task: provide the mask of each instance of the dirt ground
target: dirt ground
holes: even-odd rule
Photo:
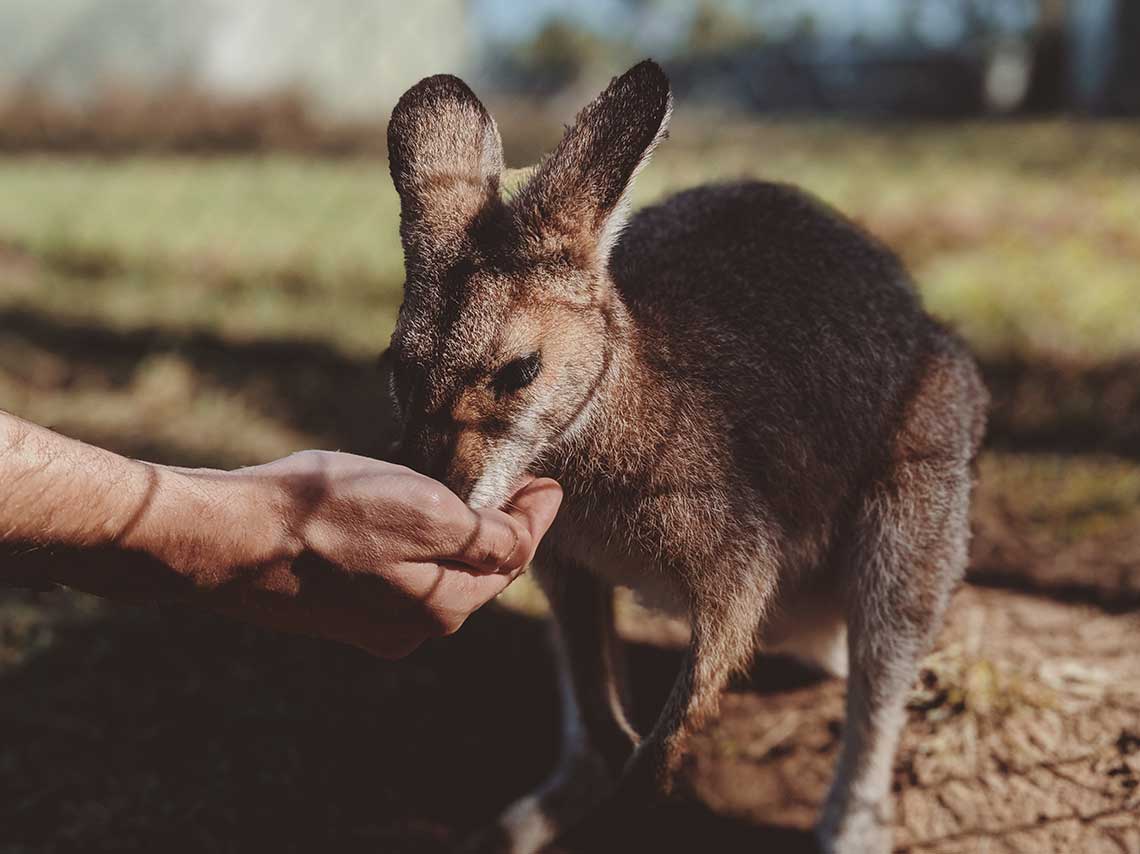
[[[444,852],[548,771],[556,756],[557,705],[542,620],[500,608],[481,612],[453,639],[430,644],[404,663],[386,664],[328,644],[278,637],[179,611],[124,609],[73,596],[69,617],[50,625],[39,622],[38,594],[8,593],[5,640],[36,651],[1,679],[0,852],[129,851],[295,851]],[[967,586],[958,593],[944,631],[910,703],[910,719],[894,772],[900,852],[1031,852],[1140,852],[1140,612],[1060,602],[1034,592]],[[676,799],[614,827],[612,838],[569,850],[743,851],[812,851],[807,830],[827,784],[842,724],[843,682],[817,680],[790,662],[766,657],[724,699],[720,720],[694,739]],[[636,717],[644,727],[663,698],[678,660],[676,628],[625,611],[624,630],[631,639]]]
[[[1111,615],[1090,607],[1067,605],[1009,591],[966,589],[959,593],[935,654],[928,659],[922,686],[912,696],[909,721],[895,768],[898,850],[939,854],[975,852],[1140,852],[1140,658],[1134,653],[1140,634],[1140,616],[1134,613]],[[843,684],[835,681],[774,692],[746,690],[727,696],[719,725],[698,739],[688,781],[699,800],[716,812],[778,827],[808,827],[827,785],[842,719]]]

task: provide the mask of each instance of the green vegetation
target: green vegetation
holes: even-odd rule
[[[1016,125],[853,127],[831,123],[721,126],[715,132],[682,123],[637,184],[636,201],[643,204],[695,183],[751,175],[799,183],[864,223],[907,257],[933,311],[954,322],[983,354],[1058,358],[1089,362],[1140,350],[1140,300],[1135,299],[1140,248],[1140,163],[1129,152],[1138,132],[1127,125]],[[36,266],[35,275],[20,277],[7,257],[0,282],[0,306],[24,305],[117,327],[208,328],[230,336],[297,336],[322,339],[349,353],[376,352],[394,319],[401,281],[396,202],[383,160],[317,160],[283,156],[207,159],[146,157],[112,160],[29,156],[0,160],[0,239]]]

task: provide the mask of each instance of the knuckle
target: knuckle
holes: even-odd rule
[[[289,458],[299,464],[306,465],[315,465],[320,462],[323,456],[323,452],[315,449],[305,449],[290,454]]]
[[[457,498],[442,485],[426,478],[417,481],[414,491],[414,500],[420,511],[429,519],[438,524],[443,525],[452,520],[462,505],[456,506],[458,502]]]

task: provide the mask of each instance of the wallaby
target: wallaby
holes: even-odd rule
[[[841,758],[816,831],[825,852],[886,852],[891,842],[890,781],[907,692],[966,562],[972,466],[984,429],[986,394],[965,346],[925,314],[907,273],[893,254],[844,217],[794,187],[753,181],[700,186],[627,217],[629,185],[666,133],[672,107],[669,82],[659,66],[646,60],[619,78],[579,114],[556,148],[509,199],[499,189],[504,160],[497,125],[467,85],[451,75],[427,77],[399,99],[388,128],[391,174],[400,198],[407,285],[388,356],[404,462],[446,483],[474,507],[503,504],[529,474],[554,476],[566,491],[561,511],[536,555],[533,570],[554,612],[562,670],[564,748],[560,765],[544,785],[505,811],[497,826],[501,851],[535,852],[584,819],[605,799],[666,790],[688,732],[714,712],[729,676],[749,665],[758,646],[788,638],[792,626],[828,657],[842,647],[850,670]],[[626,719],[612,604],[615,584],[688,615],[692,637],[669,699],[650,733],[640,740]]]

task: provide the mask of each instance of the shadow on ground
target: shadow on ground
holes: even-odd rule
[[[386,343],[382,329],[377,332],[377,359],[353,358],[319,341],[280,339],[232,340],[207,332],[187,332],[157,328],[122,330],[63,320],[51,315],[20,309],[0,310],[0,335],[10,355],[0,366],[33,389],[39,381],[23,354],[27,352],[47,352],[62,360],[67,375],[50,377],[50,388],[67,390],[96,382],[100,388],[123,389],[129,386],[139,365],[150,356],[172,354],[185,361],[201,379],[241,395],[267,416],[340,449],[376,455],[391,441],[391,418],[378,364],[379,354]],[[250,461],[191,459],[173,449],[131,446],[114,449],[141,458],[191,465],[239,465]]]
[[[597,829],[589,834],[571,834],[569,840],[551,847],[550,854],[624,854],[635,851],[658,852],[691,852],[714,851],[718,854],[755,854],[759,852],[778,852],[782,854],[815,854],[818,850],[811,833],[805,830],[753,822],[715,814],[698,802],[690,799],[661,806],[633,815],[626,815],[621,825]]]
[[[557,705],[543,622],[492,608],[475,615],[455,640],[429,644],[402,663],[385,663],[334,645],[271,635],[214,618],[171,610],[108,606],[101,617],[57,627],[53,640],[0,678],[0,791],[0,851],[233,851],[444,852],[544,776],[557,758]],[[762,843],[781,851],[808,850],[806,835],[792,829],[754,825],[716,816],[691,799],[682,799],[625,822],[616,846],[623,840],[653,840],[651,851],[692,850],[699,840],[717,839],[717,851],[753,850]],[[636,713],[643,726],[662,704],[678,662],[676,651],[636,645],[631,651]],[[777,691],[796,671],[777,667],[748,689]],[[32,593],[0,593],[0,606],[36,604]]]

